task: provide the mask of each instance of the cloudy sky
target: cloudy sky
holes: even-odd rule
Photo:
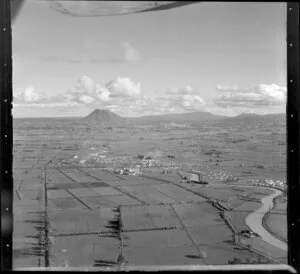
[[[232,3],[202,2],[164,11],[105,17],[76,17],[63,14],[50,7],[49,2],[26,0],[13,25],[13,74],[14,104],[13,113],[16,117],[84,116],[95,108],[108,109],[122,116],[137,116],[166,113],[176,113],[192,111],[209,111],[216,114],[233,115],[245,112],[258,113],[276,113],[285,111],[286,91],[286,3]]]

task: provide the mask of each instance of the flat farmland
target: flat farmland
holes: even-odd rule
[[[73,119],[23,120],[14,123],[14,206],[16,214],[15,224],[19,226],[14,235],[15,246],[14,257],[14,266],[19,268],[22,264],[30,266],[110,266],[148,264],[227,264],[237,259],[243,262],[271,263],[272,249],[266,244],[259,253],[235,240],[235,234],[228,222],[238,231],[248,228],[244,218],[261,206],[261,199],[271,194],[273,190],[257,187],[246,188],[242,186],[266,180],[285,181],[285,132],[281,126],[254,124],[247,127],[240,125],[221,125],[216,122],[205,122],[184,127],[171,127],[163,123],[155,123],[146,125],[134,124],[114,126],[91,126]],[[266,218],[266,227],[280,238],[287,229],[282,223],[286,215],[284,200],[277,199],[275,207]],[[184,181],[180,171],[200,173],[208,184]],[[34,218],[23,212],[32,212]],[[28,254],[34,254],[30,260]]]

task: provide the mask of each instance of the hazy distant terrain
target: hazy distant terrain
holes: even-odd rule
[[[57,150],[57,159],[60,154],[63,159],[70,157],[63,152],[64,146],[71,146],[78,147],[71,153],[87,159],[91,147],[96,147],[100,153],[104,146],[108,149],[102,155],[114,154],[118,156],[136,157],[140,154],[145,154],[154,149],[161,149],[161,157],[165,159],[169,155],[174,156],[173,161],[180,165],[196,166],[210,170],[221,170],[235,176],[249,178],[261,178],[285,181],[286,141],[285,115],[259,115],[245,114],[234,117],[215,116],[209,113],[199,112],[184,114],[161,115],[136,118],[124,118],[108,111],[96,110],[84,118],[42,118],[14,119],[14,132],[16,146],[18,146],[18,139],[27,134],[29,142],[44,137],[48,138],[49,146]],[[64,140],[62,136],[68,136],[68,140]]]

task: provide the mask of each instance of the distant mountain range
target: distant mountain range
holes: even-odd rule
[[[226,118],[224,116],[220,116],[212,114],[208,112],[198,112],[175,114],[170,114],[156,115],[137,117],[122,117],[108,110],[104,110],[96,109],[89,114],[85,117],[81,118],[82,122],[90,124],[107,125],[133,124],[142,124],[149,123],[153,124],[158,123],[169,123],[173,122],[180,123],[194,123],[204,121],[213,121]]]
[[[275,114],[270,114],[262,115],[256,114],[245,113],[232,117],[225,117],[227,118],[219,122],[221,122],[225,124],[243,124],[248,125],[246,124],[261,123],[285,123],[286,121],[286,115],[285,113]]]
[[[14,118],[14,127],[21,128],[39,128],[47,127],[54,123],[63,127],[67,126],[67,124],[84,124],[104,126],[128,125],[133,124],[141,125],[148,124],[170,123],[183,124],[195,124],[205,122],[213,122],[215,125],[220,126],[248,125],[257,123],[264,124],[270,124],[275,123],[286,124],[286,114],[269,114],[265,115],[253,114],[241,114],[234,117],[215,115],[208,112],[197,112],[170,114],[156,115],[136,117],[122,117],[108,110],[104,110],[96,109],[88,115],[84,117],[72,117],[64,118],[66,117],[40,118]]]
[[[88,115],[81,119],[84,123],[87,123],[103,125],[114,125],[128,123],[173,123],[171,122],[180,123],[194,123],[206,121],[216,121],[222,123],[228,124],[235,123],[243,123],[247,124],[255,122],[285,122],[286,116],[285,114],[269,114],[265,115],[251,114],[243,114],[233,117],[215,115],[211,113],[202,111],[186,113],[169,114],[134,117],[122,117],[108,110],[104,110],[96,109]]]
[[[130,119],[137,120],[138,120],[142,122],[164,122],[169,123],[167,122],[185,123],[190,122],[188,123],[195,122],[208,121],[212,121],[222,119],[226,117],[224,116],[215,115],[213,114],[208,112],[198,111],[199,112],[181,113],[168,114],[158,115],[145,116],[133,118]]]

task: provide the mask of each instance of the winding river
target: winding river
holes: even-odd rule
[[[287,244],[284,242],[275,237],[266,230],[263,226],[263,218],[265,214],[270,210],[268,209],[272,209],[274,205],[273,202],[274,198],[282,194],[282,191],[275,189],[266,187],[264,188],[270,189],[275,192],[261,199],[262,206],[260,208],[253,212],[248,215],[245,220],[246,223],[252,231],[256,233],[266,242],[267,242],[272,245],[285,251],[287,251]],[[253,186],[237,185],[226,184],[226,186],[231,187],[231,186],[246,187],[250,188],[252,187],[256,187],[257,189],[257,186]]]
[[[250,227],[252,231],[256,233],[266,242],[267,242],[272,245],[283,250],[287,251],[287,244],[284,242],[278,239],[269,233],[263,226],[263,218],[270,208],[273,208],[273,199],[282,194],[281,190],[273,189],[274,193],[261,199],[262,206],[258,209],[252,213],[249,214],[246,219],[246,224]]]
[[[275,192],[263,198],[262,197],[261,202],[262,206],[258,209],[255,211],[251,213],[246,217],[245,221],[247,225],[252,231],[256,233],[266,242],[267,242],[272,245],[285,251],[287,251],[287,244],[284,242],[275,237],[266,230],[263,226],[263,218],[266,213],[271,209],[272,209],[274,205],[273,200],[277,197],[282,194],[282,191],[276,189],[265,187],[266,189],[270,189]],[[231,186],[246,187],[250,188],[253,187],[257,188],[257,186],[253,186],[237,185],[226,184],[226,186],[231,187]]]

